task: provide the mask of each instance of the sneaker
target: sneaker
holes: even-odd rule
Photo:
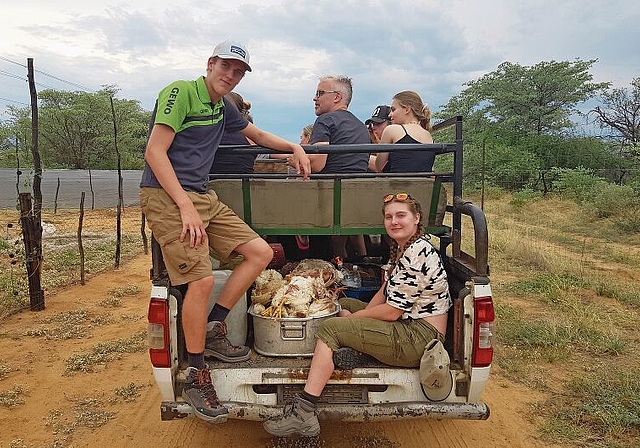
[[[283,415],[266,420],[263,424],[265,430],[272,435],[280,437],[285,437],[296,434],[307,437],[317,436],[320,432],[320,426],[317,416],[316,405],[296,395],[292,404],[285,406]]]
[[[210,372],[209,368],[199,369],[190,366],[187,370],[187,377],[184,384],[182,396],[187,403],[192,407],[194,412],[199,418],[212,423],[224,423],[227,419],[228,409],[221,404],[211,380]]]
[[[349,347],[342,347],[333,352],[333,360],[335,368],[343,370],[351,370],[355,368],[367,366],[366,365],[377,361],[373,356],[363,353]]]
[[[226,336],[227,332],[226,322],[222,321],[213,321],[208,324],[210,328],[207,333],[204,353],[205,357],[214,357],[226,362],[239,362],[249,360],[252,353],[249,347],[245,346],[233,346]]]

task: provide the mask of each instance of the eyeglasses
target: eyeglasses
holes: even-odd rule
[[[338,91],[333,91],[317,90],[315,93],[315,94],[314,98],[318,98],[327,93],[341,93]]]
[[[407,193],[403,192],[398,192],[400,193],[390,194],[385,195],[383,199],[383,203],[387,203],[392,201],[394,198],[399,201],[403,202],[414,199]]]

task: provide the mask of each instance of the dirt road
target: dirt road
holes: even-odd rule
[[[195,446],[236,447],[417,447],[547,447],[534,438],[534,427],[525,419],[530,405],[543,397],[494,373],[483,397],[492,410],[488,421],[444,421],[422,420],[369,423],[324,422],[318,439],[302,441],[273,438],[264,432],[259,422],[230,421],[223,425],[211,425],[192,417],[163,423],[159,417],[159,395],[154,385],[146,350],[119,354],[121,358],[93,364],[93,372],[64,373],[71,358],[90,361],[98,344],[139,335],[146,330],[146,316],[149,284],[148,277],[150,258],[143,255],[124,263],[119,270],[101,274],[88,280],[87,285],[70,287],[47,295],[45,312],[22,312],[2,322],[0,329],[0,392],[13,391],[17,401],[25,401],[12,407],[0,406],[0,447],[73,447],[104,446],[118,447]],[[124,288],[129,291],[120,301],[108,299]],[[63,333],[75,331],[75,337],[63,339]],[[73,315],[74,322],[64,321]]]

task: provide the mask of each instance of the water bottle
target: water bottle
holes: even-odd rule
[[[361,278],[358,266],[354,265],[353,266],[352,271],[350,274],[350,280],[353,286],[351,287],[356,288],[360,288],[362,285],[362,278]]]

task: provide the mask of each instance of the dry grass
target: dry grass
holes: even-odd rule
[[[533,407],[531,417],[538,424],[541,439],[574,446],[634,446],[640,433],[640,404],[638,386],[640,375],[640,340],[637,329],[640,316],[639,259],[640,235],[611,238],[616,234],[613,221],[585,219],[585,211],[573,203],[556,199],[537,199],[513,204],[509,196],[489,201],[486,210],[490,231],[490,260],[498,322],[495,364],[500,375],[552,394],[549,399]]]
[[[42,214],[43,230],[43,264],[41,270],[41,286],[45,293],[55,288],[81,282],[81,268],[78,238],[79,212],[75,210],[58,210],[56,214],[46,209]],[[29,307],[29,287],[27,279],[24,248],[18,210],[0,210],[0,218],[5,230],[0,242],[0,320],[18,311]],[[84,265],[85,279],[114,266],[115,262],[116,242],[117,212],[114,208],[100,210],[86,210],[83,220],[82,235],[85,258]],[[121,229],[121,262],[142,252],[143,246],[141,231],[141,214],[138,208],[133,207],[122,210]],[[109,307],[118,307],[118,299],[133,293],[125,289],[111,292]]]

